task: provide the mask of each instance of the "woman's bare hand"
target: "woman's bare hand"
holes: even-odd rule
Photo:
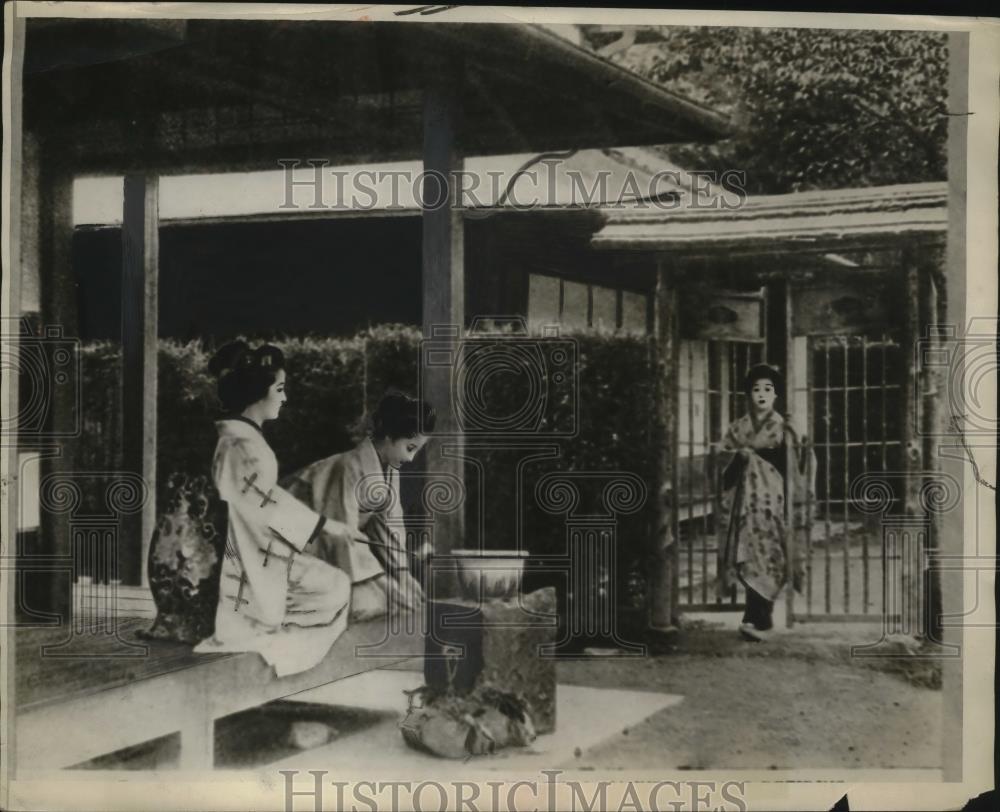
[[[324,532],[328,533],[334,536],[351,539],[357,541],[368,542],[368,536],[360,530],[340,521],[327,518],[324,525]]]

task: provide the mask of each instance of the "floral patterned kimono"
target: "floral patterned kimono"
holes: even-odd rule
[[[786,444],[792,443],[796,468],[792,474],[796,526],[805,526],[807,493],[812,494],[813,486],[806,474],[815,471],[815,464],[807,462],[807,454],[791,425],[772,410],[758,425],[752,415],[745,415],[730,425],[722,442],[723,490],[719,530],[719,595],[728,596],[737,580],[772,602],[779,594],[787,579],[787,541],[785,508],[786,490]],[[804,557],[797,553],[793,568],[793,585],[797,591],[802,587]],[[744,460],[736,451],[750,449],[749,460]]]
[[[323,533],[311,544],[310,549],[314,554],[348,573],[352,581],[351,618],[360,620],[384,615],[390,608],[415,609],[422,605],[424,598],[422,586],[410,572],[409,556],[406,550],[404,516],[399,494],[399,473],[391,466],[384,469],[370,438],[366,438],[353,449],[316,462],[293,475],[286,482],[289,491],[314,509],[353,528],[359,529],[373,541],[372,545]]]
[[[195,652],[258,651],[280,676],[309,669],[320,662],[346,627],[350,585],[345,573],[303,551],[308,543],[320,533],[326,519],[277,486],[277,460],[257,425],[241,417],[217,422],[219,437],[213,463],[213,480],[228,509],[228,534],[222,567],[214,635],[196,646]]]

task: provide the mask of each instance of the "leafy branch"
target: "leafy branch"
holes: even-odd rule
[[[672,159],[694,169],[743,169],[747,174],[750,193],[777,193],[804,188],[832,188],[939,180],[945,177],[947,51],[945,38],[939,34],[916,32],[729,28],[641,27],[624,30],[608,26],[584,26],[583,37],[598,53],[672,90],[731,115],[738,131],[733,137],[720,143],[671,145],[659,148]]]

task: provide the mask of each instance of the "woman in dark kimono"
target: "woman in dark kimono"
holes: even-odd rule
[[[411,559],[426,557],[427,550],[408,551],[399,486],[399,467],[411,462],[428,440],[427,434],[434,430],[437,415],[429,404],[399,392],[389,391],[375,409],[370,434],[351,450],[320,460],[290,477],[287,484],[290,491],[317,511],[341,522],[353,532],[362,532],[370,543],[360,543],[342,534],[323,533],[312,542],[309,549],[314,555],[348,573],[351,579],[351,620],[376,618],[393,608],[413,610],[422,605],[424,597],[420,584],[410,571]]]
[[[787,580],[786,494],[792,486],[797,526],[804,523],[803,507],[811,487],[806,476],[816,467],[809,464],[804,446],[787,418],[783,418],[774,406],[782,395],[783,383],[780,373],[772,367],[762,364],[750,369],[745,379],[745,389],[750,405],[750,411],[730,425],[722,442],[723,486],[722,509],[719,525],[720,541],[719,583],[721,595],[729,594],[738,580],[746,588],[746,609],[740,628],[741,635],[748,640],[763,641],[773,626],[773,604]],[[793,568],[793,587],[799,591],[802,579],[802,562],[798,555]],[[788,446],[792,447],[795,470],[788,472]]]

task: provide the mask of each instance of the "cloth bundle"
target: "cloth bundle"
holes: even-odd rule
[[[488,755],[506,747],[529,745],[537,736],[525,702],[512,694],[487,687],[478,688],[467,695],[459,696],[450,693],[438,694],[425,686],[407,694],[409,699],[408,712],[401,726],[402,736],[409,746],[444,758],[463,759],[473,755]]]

